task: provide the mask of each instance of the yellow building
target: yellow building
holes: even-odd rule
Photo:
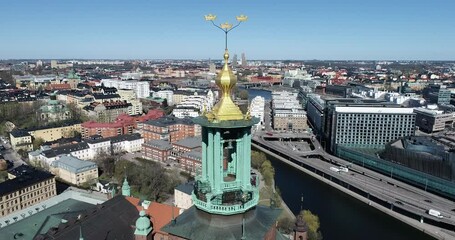
[[[80,185],[86,183],[92,183],[98,179],[98,167],[96,163],[89,161],[85,161],[70,155],[64,155],[57,160],[53,161],[51,165],[51,172],[55,174],[56,176],[69,183],[76,185]]]
[[[45,141],[53,141],[62,138],[72,137],[75,132],[80,133],[81,131],[81,123],[76,123],[78,124],[74,124],[65,126],[50,128],[45,128],[33,130],[29,130],[28,133],[35,139],[40,138],[44,140]]]
[[[35,169],[26,165],[22,165],[14,169],[8,173],[9,179],[7,181],[0,183],[0,217],[2,217],[36,204],[48,199],[56,195],[56,189],[55,176],[47,172]]]
[[[32,137],[28,132],[22,130],[16,129],[14,129],[14,130],[10,132],[10,139],[12,148],[16,151],[20,149],[22,149],[26,151],[31,151],[33,150]]]

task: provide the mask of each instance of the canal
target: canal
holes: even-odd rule
[[[294,214],[298,214],[302,205],[303,209],[307,209],[319,216],[321,226],[321,230],[324,240],[336,240],[340,239],[359,240],[430,240],[435,239],[418,230],[403,223],[351,197],[284,163],[268,155],[275,169],[275,179],[277,187],[280,189],[283,199]],[[303,193],[303,204],[301,204],[301,197]]]

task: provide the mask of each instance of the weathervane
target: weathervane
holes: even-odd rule
[[[248,17],[244,15],[236,16],[236,19],[238,23],[234,26],[231,24],[227,22],[223,23],[218,26],[214,21],[216,20],[216,15],[209,14],[204,16],[206,21],[210,21],[214,26],[222,30],[225,34],[225,47],[226,51],[228,49],[227,47],[228,37],[227,37],[229,32],[237,27],[243,22],[247,21],[248,19]]]

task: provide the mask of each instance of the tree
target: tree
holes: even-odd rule
[[[39,138],[34,139],[33,144],[33,149],[36,150],[40,148],[42,144],[43,145],[45,143],[44,139],[37,137]]]
[[[319,229],[320,228],[320,224],[319,217],[311,212],[310,210],[304,210],[302,211],[301,211],[298,217],[300,217],[304,220],[308,227],[308,239],[311,240],[321,240],[322,238],[322,234]]]
[[[257,151],[252,151],[251,156],[251,164],[252,168],[256,169],[260,169],[260,168],[262,165],[267,159],[265,153]]]
[[[271,186],[273,182],[274,178],[274,169],[269,160],[266,160],[261,166],[261,167],[260,171],[264,180],[264,181],[267,186]]]
[[[239,98],[243,100],[247,100],[249,96],[248,91],[246,90],[241,90],[239,94]]]

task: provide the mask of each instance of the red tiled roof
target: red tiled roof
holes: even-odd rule
[[[67,89],[71,89],[71,88],[70,84],[51,84],[47,86],[46,89],[47,90],[58,90]]]
[[[169,205],[155,202],[151,202],[150,206],[146,209],[144,209],[149,216],[150,216],[153,228],[153,232],[159,232],[168,235],[164,232],[161,232],[161,228],[163,227],[171,221],[174,214],[175,219],[180,213],[180,208],[171,206]],[[138,211],[144,210],[140,203],[140,199],[133,197],[126,197],[127,200],[133,205],[137,207]],[[174,212],[172,215],[172,211]]]

